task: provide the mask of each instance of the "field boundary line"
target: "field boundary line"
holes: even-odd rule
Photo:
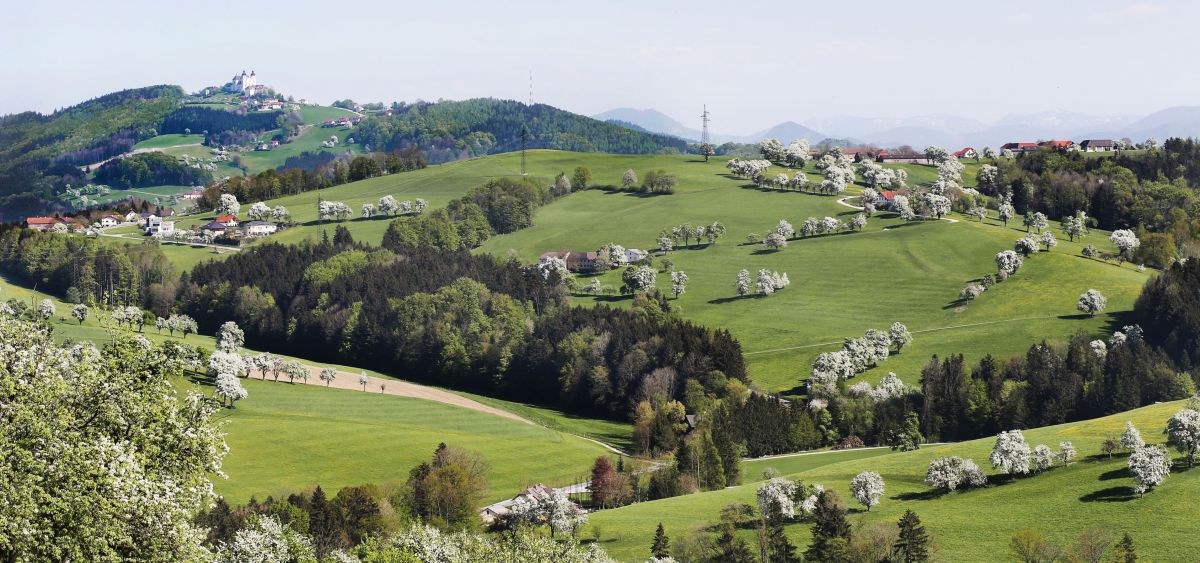
[[[1046,315],[1048,316],[1029,317],[1010,319],[1005,319],[957,325],[952,325],[916,330],[910,332],[913,334],[918,334],[965,328],[969,328],[997,324],[1035,320],[1041,320],[1060,317],[1057,315]],[[825,342],[817,343],[743,353],[744,356],[772,353],[793,350],[802,349],[840,344],[842,341]]]

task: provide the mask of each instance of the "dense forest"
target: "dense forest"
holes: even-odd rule
[[[667,151],[686,152],[686,141],[673,137],[636,131],[541,104],[530,106],[516,101],[487,98],[433,103],[397,104],[393,106],[394,115],[369,117],[362,122],[355,132],[355,140],[375,148],[388,150],[410,146],[415,146],[426,152],[433,163],[521,149],[522,126],[527,130],[526,147],[592,152],[603,152],[623,154],[647,154]]]
[[[1115,156],[1093,157],[1080,152],[1045,149],[1021,154],[1014,159],[999,159],[991,163],[998,168],[995,180],[980,183],[981,190],[990,195],[1008,195],[1018,214],[1041,212],[1051,219],[1060,219],[1080,211],[1086,212],[1094,226],[1107,230],[1136,229],[1142,244],[1133,258],[1136,262],[1161,268],[1180,257],[1200,255],[1200,219],[1200,142],[1193,139],[1171,138],[1161,147],[1144,151],[1124,151]]]
[[[176,157],[159,152],[148,152],[111,160],[97,168],[94,178],[95,182],[122,188],[174,185],[194,186],[206,184],[212,181],[212,174],[205,170],[189,166]]]
[[[164,117],[177,109],[183,96],[182,90],[176,86],[152,86],[112,93],[45,115],[29,112],[0,117],[0,221],[10,221],[31,213],[41,212],[50,207],[54,195],[61,192],[67,184],[80,185],[84,177],[79,167],[125,152],[136,142],[154,136]]]
[[[189,131],[197,133],[203,132],[206,136],[205,143],[211,145],[230,144],[221,142],[223,134],[241,132],[260,132],[278,128],[280,116],[285,115],[281,112],[260,112],[230,111],[225,109],[200,106],[183,106],[164,118],[160,127],[161,133],[170,133],[181,134]]]

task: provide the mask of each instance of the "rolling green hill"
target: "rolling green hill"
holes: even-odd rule
[[[1106,438],[1120,434],[1127,420],[1134,422],[1148,442],[1162,442],[1161,432],[1168,418],[1183,406],[1181,401],[1154,405],[1100,419],[1025,431],[1025,439],[1031,446],[1044,443],[1056,451],[1060,441],[1071,441],[1079,451],[1079,460],[1068,466],[1057,466],[1045,473],[1013,479],[998,478],[986,461],[995,439],[990,438],[943,446],[925,446],[920,450],[804,467],[794,458],[745,462],[747,479],[756,479],[763,468],[775,467],[786,477],[825,485],[853,504],[847,486],[855,474],[867,470],[881,473],[887,490],[880,504],[867,514],[856,505],[848,517],[853,527],[858,521],[895,523],[907,508],[917,513],[938,546],[937,558],[949,561],[993,561],[1009,559],[1008,541],[1013,532],[1030,527],[1066,547],[1083,531],[1097,526],[1118,534],[1130,532],[1138,547],[1138,555],[1148,560],[1181,560],[1200,548],[1200,539],[1192,532],[1194,519],[1191,508],[1200,498],[1200,470],[1187,470],[1177,463],[1166,483],[1139,499],[1133,493],[1123,454],[1110,459],[1100,454],[1100,444]],[[621,561],[641,561],[647,558],[656,525],[661,521],[674,541],[694,527],[717,521],[719,510],[730,503],[754,503],[756,483],[751,482],[737,487],[638,504],[591,514],[590,525],[599,531],[599,544]],[[972,458],[989,474],[989,486],[940,495],[922,482],[929,460],[946,454]],[[786,535],[802,550],[810,543],[809,523],[789,524]],[[757,545],[752,529],[739,532],[750,545]]]

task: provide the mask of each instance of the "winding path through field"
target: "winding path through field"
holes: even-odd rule
[[[304,364],[310,374],[309,380],[299,380],[295,383],[332,387],[344,389],[429,400],[495,415],[532,425],[536,423],[508,411],[489,406],[451,392],[402,380],[384,378],[367,375],[365,386],[360,383],[360,375],[338,370],[333,380],[327,385],[319,377],[323,367]],[[266,373],[258,372],[259,377],[267,381],[271,381]],[[252,378],[255,372],[251,372]]]

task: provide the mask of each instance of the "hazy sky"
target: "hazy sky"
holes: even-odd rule
[[[432,1],[412,2],[92,1],[0,0],[0,114],[28,110],[48,111],[118,89],[161,83],[179,84],[189,91],[227,81],[236,71],[256,69],[261,81],[289,94],[326,103],[347,96],[361,102],[489,96],[526,100],[533,70],[535,100],[588,115],[621,106],[659,109],[691,125],[705,102],[714,115],[714,130],[744,134],[782,121],[839,115],[899,117],[939,113],[989,120],[1008,114],[1060,109],[1097,114],[1145,114],[1170,106],[1200,104],[1200,76],[1188,61],[1200,46],[1200,3],[1161,1],[828,2],[652,1],[571,2]]]

